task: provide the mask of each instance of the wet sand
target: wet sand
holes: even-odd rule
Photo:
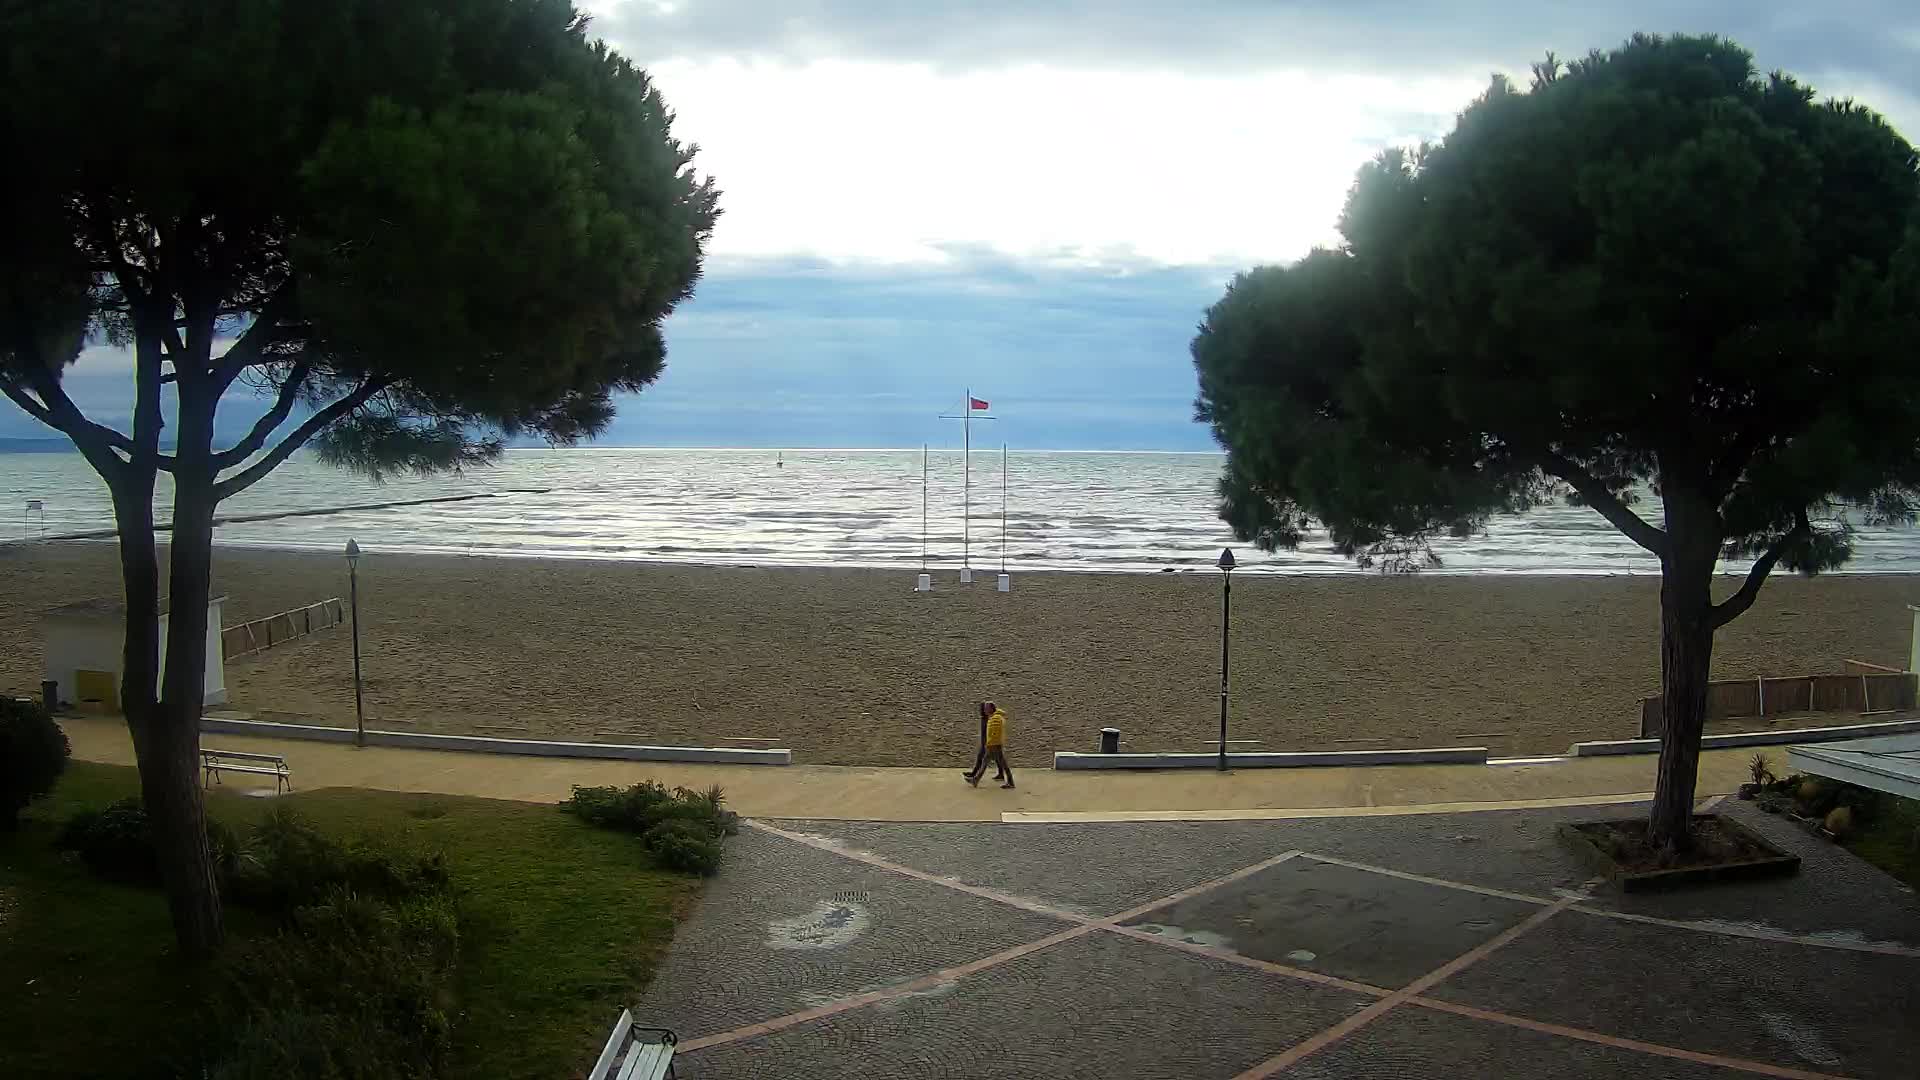
[[[911,573],[865,570],[743,568],[369,553],[360,568],[367,711],[379,727],[626,741],[792,747],[799,762],[877,765],[956,764],[971,756],[973,699],[992,696],[1011,714],[1010,755],[1016,765],[1044,766],[1055,749],[1095,749],[1100,726],[1121,727],[1126,750],[1209,750],[1218,731],[1219,575],[1016,574],[1012,594],[996,594],[990,573],[966,587],[944,571],[930,596],[911,593]],[[1658,691],[1657,581],[1651,577],[1353,576],[1315,578],[1239,575],[1233,585],[1231,735],[1242,749],[1280,749],[1484,745],[1498,754],[1560,752],[1573,741],[1636,735],[1639,697]],[[1911,603],[1920,603],[1920,576],[1779,578],[1717,639],[1716,678],[1837,672],[1846,658],[1904,667]],[[66,602],[118,593],[116,553],[109,544],[0,545],[0,691],[31,692],[41,676],[40,611]],[[344,626],[228,664],[232,707],[266,718],[353,722],[350,638]],[[335,555],[225,548],[216,553],[216,590],[228,593],[227,624],[346,594],[345,563]]]

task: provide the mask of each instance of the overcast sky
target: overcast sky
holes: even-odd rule
[[[1236,0],[951,0],[941,3],[834,0],[588,0],[596,32],[650,70],[678,115],[676,134],[700,145],[699,167],[718,178],[724,211],[699,293],[669,322],[669,369],[656,387],[625,403],[605,442],[636,445],[895,446],[956,440],[934,417],[970,388],[1005,417],[995,435],[1024,447],[1209,449],[1207,433],[1190,422],[1193,379],[1185,348],[1195,322],[1237,268],[1294,258],[1328,239],[1353,169],[1384,146],[1440,135],[1493,71],[1520,72],[1550,49],[1565,56],[1616,44],[1635,30],[1722,32],[1829,95],[1857,97],[1920,137],[1920,4],[1890,0],[1672,0],[1448,2]],[[100,349],[72,381],[104,418],[124,409],[123,358]],[[0,435],[34,434],[27,418],[0,405]]]

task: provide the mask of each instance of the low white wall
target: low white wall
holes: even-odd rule
[[[761,765],[790,765],[790,749],[745,749],[726,747],[692,747],[564,742],[548,740],[529,740],[374,730],[366,731],[366,745],[536,756]],[[354,729],[336,727],[203,718],[200,730],[207,733],[353,743],[357,735]]]
[[[1325,766],[1364,766],[1422,764],[1486,764],[1489,751],[1483,747],[1451,747],[1392,750],[1368,750],[1313,752],[1228,752],[1228,768],[1279,768]],[[1213,768],[1218,768],[1218,753],[1110,753],[1056,752],[1054,762],[1055,770]]]
[[[1813,743],[1920,731],[1920,718],[1876,723],[1757,732],[1730,733],[1704,736],[1701,741],[1702,749],[1802,743]],[[1568,752],[1575,756],[1606,756],[1658,752],[1662,743],[1657,739],[1631,739],[1575,743]]]

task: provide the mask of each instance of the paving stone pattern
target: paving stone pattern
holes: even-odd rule
[[[1539,911],[1536,905],[1296,858],[1232,884],[1137,918],[1132,925],[1155,927],[1154,932],[1220,946],[1253,958],[1317,971],[1383,988],[1400,988]]]
[[[835,852],[751,828],[740,834],[635,1013],[707,1044],[683,1053],[677,1065],[684,1080],[738,1077],[1233,1077],[1280,1055],[1460,956],[1470,961],[1424,995],[1498,1014],[1495,1019],[1455,1015],[1405,1000],[1297,1061],[1282,1075],[1314,1077],[1730,1077],[1752,1073],[1595,1040],[1614,1038],[1818,1074],[1909,1078],[1920,1055],[1920,957],[1735,937],[1708,928],[1766,927],[1827,941],[1920,944],[1920,900],[1889,877],[1801,830],[1732,803],[1727,808],[1805,859],[1806,872],[1785,881],[1728,884],[1647,898],[1598,891],[1586,904],[1695,925],[1659,926],[1566,908],[1526,925],[1591,877],[1553,836],[1560,820],[1635,816],[1634,806],[1377,818],[1039,825],[778,822],[779,827],[841,845]],[[1205,884],[1207,888],[1128,920],[1156,941],[1137,940],[1088,924]],[[1264,962],[1381,987],[1370,995],[1259,967]],[[969,894],[951,883],[985,887],[1041,905],[1040,912]],[[926,881],[848,857],[856,850],[945,880]],[[1221,885],[1219,879],[1294,849],[1304,853]],[[1530,1022],[1592,1032],[1585,1040],[1528,1028]],[[1514,939],[1482,956],[1472,952],[1526,923]],[[1539,902],[1489,895],[1459,885],[1517,893]],[[882,1000],[846,1007],[846,998],[874,991]],[[957,978],[935,974],[986,960]]]
[[[1915,1077],[1915,1051],[1920,1049],[1920,959],[1727,937],[1628,922],[1570,911],[1431,991],[1430,996],[1609,1034],[1822,1072],[1861,1077]]]
[[[714,880],[699,905],[677,931],[671,954],[639,1006],[646,1023],[671,1027],[684,1038],[755,1023],[923,975],[1046,936],[1069,924],[880,870],[752,830],[729,840],[725,871]],[[857,911],[862,924],[839,945],[830,937],[810,943],[796,925],[814,921],[822,903]]]
[[[1365,1030],[1364,1036],[1345,1040],[1295,1066],[1284,1075],[1301,1080],[1493,1080],[1497,1078],[1551,1078],[1555,1080],[1610,1080],[1615,1077],[1646,1080],[1734,1080],[1743,1075],[1720,1067],[1591,1044],[1440,1013],[1416,1007],[1404,1007],[1391,1012]]]
[[[1360,1010],[1370,999],[1106,934],[1076,938],[967,979],[945,992],[919,995],[788,1029],[763,1039],[700,1051],[687,1057],[687,1080],[721,1076],[778,1076],[801,1080],[864,1076],[1004,1078],[1048,1077],[1108,1080],[1116,1076],[1177,1079],[1235,1075],[1264,1059],[1266,1047],[1297,1041]]]

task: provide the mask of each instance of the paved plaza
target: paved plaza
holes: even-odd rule
[[[637,1015],[680,1032],[684,1080],[759,1077],[1499,1077],[1914,1077],[1920,1054],[1920,899],[1874,868],[1790,825],[1729,800],[1726,810],[1806,860],[1799,877],[1630,897],[1591,885],[1589,871],[1555,842],[1558,821],[1643,813],[1639,805],[1302,820],[1040,824],[754,821],[731,843],[726,864],[678,935]]]

